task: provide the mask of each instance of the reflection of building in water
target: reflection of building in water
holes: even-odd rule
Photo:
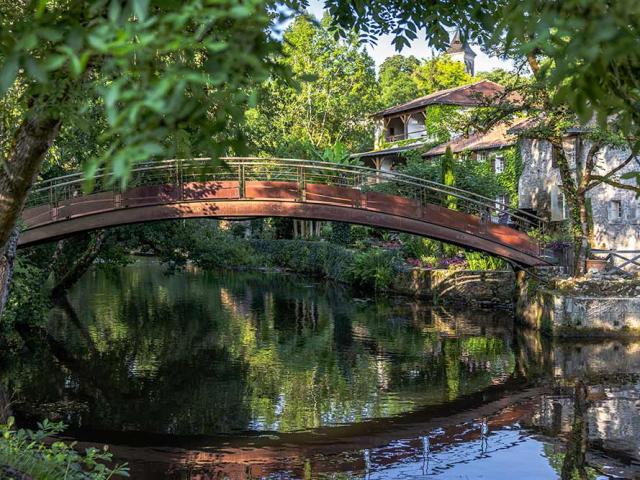
[[[513,329],[513,323],[503,311],[475,311],[451,309],[442,307],[432,308],[432,327],[441,337],[478,336],[483,336],[503,338],[508,344],[512,335]]]
[[[619,385],[591,385],[588,389],[588,405],[586,414],[588,443],[590,451],[597,450],[612,458],[626,462],[631,460],[633,464],[640,462],[640,384],[637,380],[633,382]],[[532,427],[548,435],[554,436],[561,433],[567,435],[571,432],[574,412],[574,402],[571,388],[562,388],[554,395],[541,396],[535,412],[529,419],[522,422],[525,427]],[[637,472],[640,476],[640,467],[636,466]]]
[[[612,451],[623,452],[628,455],[636,461],[640,461],[640,385],[636,383],[614,387],[605,387],[601,390],[605,397],[595,401],[589,411],[589,438],[602,444],[602,448]]]
[[[624,341],[612,340],[589,344],[581,343],[562,343],[556,346],[553,351],[555,369],[554,374],[559,377],[580,377],[585,375],[636,372],[640,372],[640,342],[630,343]]]

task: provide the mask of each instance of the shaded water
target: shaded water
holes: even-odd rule
[[[19,421],[27,425],[45,417],[64,420],[70,426],[69,435],[83,446],[108,443],[118,459],[131,463],[132,478],[311,478],[327,476],[331,478],[558,478],[567,458],[565,451],[576,443],[575,413],[586,422],[587,455],[583,460],[585,478],[636,477],[640,458],[640,381],[640,343],[606,342],[551,344],[516,327],[507,312],[454,312],[398,298],[355,299],[341,287],[293,276],[233,272],[164,274],[158,265],[146,262],[111,272],[90,272],[70,294],[68,303],[52,310],[47,338],[32,343],[29,351],[4,363],[2,378],[5,394],[14,399],[12,409]],[[587,384],[586,412],[576,408],[576,381]]]

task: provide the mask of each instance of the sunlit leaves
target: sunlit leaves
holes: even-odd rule
[[[25,112],[37,101],[52,115],[61,117],[67,124],[89,121],[83,116],[88,103],[103,106],[107,126],[96,140],[105,154],[81,159],[88,174],[105,165],[124,183],[133,164],[157,157],[191,154],[215,156],[241,150],[244,143],[239,124],[251,97],[251,87],[267,78],[270,72],[271,59],[279,47],[267,34],[271,16],[262,0],[189,0],[108,0],[65,2],[35,2],[19,7],[0,0],[0,96],[18,83],[25,87]]]
[[[256,152],[270,155],[311,158],[315,152],[333,145],[338,141],[344,143],[350,151],[356,151],[372,147],[372,124],[365,119],[379,107],[373,59],[361,47],[354,36],[338,43],[327,30],[328,18],[319,25],[305,17],[298,17],[284,34],[283,57],[278,64],[293,75],[291,81],[280,77],[271,79],[262,86],[258,108],[247,113],[249,137]]]
[[[603,125],[607,117],[616,114],[618,123],[628,134],[636,135],[640,129],[640,26],[640,2],[633,0],[621,0],[610,2],[599,0],[495,0],[478,2],[465,0],[442,2],[417,2],[406,0],[361,0],[356,4],[339,0],[326,0],[326,4],[334,17],[334,27],[344,35],[349,35],[353,28],[363,36],[393,34],[396,48],[405,47],[416,32],[424,32],[427,44],[441,50],[445,48],[449,40],[447,30],[459,27],[468,38],[486,48],[514,57],[534,56],[540,60],[550,58],[540,73],[549,87],[556,104],[566,103],[575,111],[583,122],[595,118]]]

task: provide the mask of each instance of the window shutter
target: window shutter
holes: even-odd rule
[[[616,221],[622,219],[622,205],[620,200],[611,200],[608,205],[608,217],[610,221]]]

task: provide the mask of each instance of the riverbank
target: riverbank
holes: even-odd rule
[[[197,266],[206,270],[221,268],[252,271],[285,272],[332,280],[349,286],[367,295],[393,293],[427,300],[434,304],[468,306],[476,308],[490,307],[512,308],[515,282],[514,273],[509,270],[489,270],[465,269],[463,263],[454,263],[448,268],[434,268],[407,264],[397,250],[376,248],[366,251],[359,251],[324,241],[282,240],[241,240],[232,246],[210,248],[194,252],[191,261]]]
[[[515,307],[515,315],[520,323],[551,336],[564,337],[640,337],[640,280],[634,279],[587,277],[580,279],[550,278],[542,282],[538,279],[528,278],[522,272],[517,275],[517,291]]]

